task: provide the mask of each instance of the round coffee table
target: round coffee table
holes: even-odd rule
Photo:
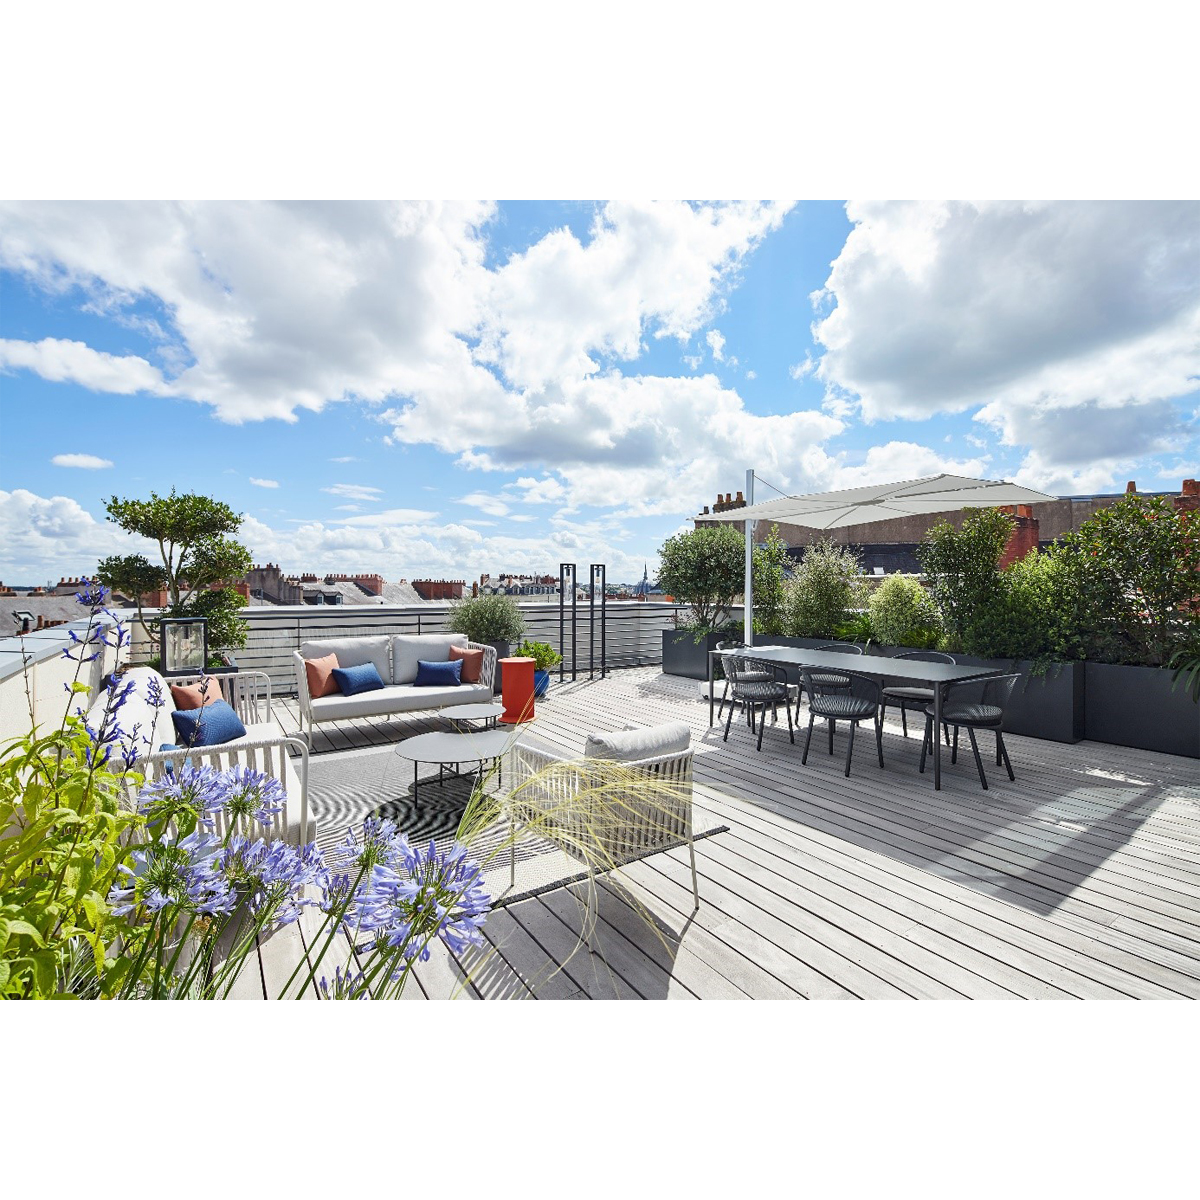
[[[452,706],[443,710],[441,715],[447,720],[456,725],[462,722],[466,723],[478,721],[482,722],[485,730],[495,729],[498,720],[504,711],[504,706],[499,703],[484,702]]]
[[[511,731],[494,729],[468,732],[437,732],[422,734],[405,740],[395,747],[396,756],[412,761],[414,765],[414,800],[419,789],[419,765],[438,763],[440,782],[447,766],[460,767],[465,763],[477,763],[476,773],[481,780],[486,763],[496,762],[502,772],[502,756],[515,740]],[[502,783],[502,774],[498,782]]]

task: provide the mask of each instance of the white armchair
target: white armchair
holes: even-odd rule
[[[509,815],[586,864],[590,875],[607,871],[661,850],[686,845],[689,849],[695,911],[700,907],[692,822],[693,758],[688,727],[677,722],[660,726],[589,736],[582,757],[517,743],[512,754],[514,779],[508,795]],[[589,903],[589,929],[595,916]]]

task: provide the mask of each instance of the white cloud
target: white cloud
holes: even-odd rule
[[[497,496],[481,491],[475,491],[459,498],[457,502],[477,509],[492,516],[502,517],[509,515],[511,510],[508,504]]]
[[[1193,202],[1006,203],[871,203],[846,206],[855,226],[831,271],[813,334],[825,348],[818,371],[835,406],[859,401],[865,419],[916,418],[972,409],[1010,445],[1027,447],[1026,478],[1048,480],[1109,478],[1114,463],[1153,451],[1187,434],[1170,401],[1195,393],[1200,372],[1200,205]]]
[[[795,380],[799,380],[811,374],[816,368],[818,364],[818,360],[814,359],[811,353],[807,352],[803,362],[795,364],[789,367],[788,372],[791,379]]]
[[[401,508],[396,508],[338,520],[331,523],[339,526],[388,527],[406,526],[426,524],[439,514],[428,510]]]
[[[61,467],[86,469],[93,470],[110,468],[114,466],[113,461],[95,455],[83,453],[64,453],[55,455],[51,460],[52,464]]]
[[[7,583],[42,583],[47,580],[94,571],[99,560],[111,554],[146,553],[157,556],[157,548],[145,540],[123,532],[113,523],[95,519],[75,500],[64,496],[42,497],[22,488],[11,491],[0,490],[0,578]]]
[[[329,459],[331,460],[328,461],[339,464],[344,464],[361,461],[357,456],[340,456]]]
[[[356,501],[375,502],[379,496],[383,495],[383,490],[372,486],[341,483],[321,488],[322,492],[342,498]]]
[[[990,459],[986,456],[963,460],[946,458],[928,447],[909,442],[892,441],[885,444],[870,447],[859,463],[847,463],[848,455],[839,455],[831,464],[831,469],[826,478],[829,490],[915,479],[943,473],[973,478],[986,477]]]
[[[714,361],[719,362],[723,360],[723,351],[726,340],[719,330],[709,330],[705,338],[710,350]]]
[[[133,394],[139,392],[170,395],[173,389],[166,384],[160,371],[143,358],[131,355],[118,356],[92,349],[83,342],[53,338],[45,338],[37,342],[0,339],[0,368],[28,370],[51,382],[69,382],[92,390],[115,394]]]
[[[528,504],[556,503],[562,501],[567,494],[567,490],[560,481],[551,476],[539,479],[531,477],[519,477],[511,488],[512,492],[519,493],[519,501]]]
[[[278,481],[254,477],[249,477],[249,483],[258,487],[270,489],[276,489],[280,486]]]
[[[749,368],[745,373],[746,380],[754,381],[757,377],[757,372]]]

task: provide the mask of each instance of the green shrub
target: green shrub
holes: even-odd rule
[[[660,549],[660,566],[657,582],[664,592],[692,609],[689,626],[699,634],[711,631],[722,631],[731,625],[731,609],[743,594],[745,582],[745,536],[730,524],[716,523],[675,535],[667,540]]]
[[[788,548],[779,533],[778,527],[773,525],[763,543],[754,547],[753,558],[753,582],[754,628],[756,632],[770,636],[785,633],[786,609],[786,593],[784,569],[789,563]],[[743,577],[744,573],[744,554],[743,550]]]
[[[864,583],[858,558],[849,548],[825,541],[811,544],[807,547],[786,588],[785,621],[787,635],[799,637],[834,637],[838,627],[849,620],[854,610],[863,607]]]
[[[551,644],[544,642],[533,642],[525,640],[521,644],[517,652],[518,656],[535,659],[536,669],[547,671],[556,666],[562,661],[562,655],[555,651]]]
[[[496,642],[517,642],[522,636],[526,627],[524,618],[514,599],[509,595],[497,594],[465,598],[451,606],[446,624],[448,630],[466,635],[470,641],[486,644]]]
[[[875,638],[882,644],[927,649],[935,647],[940,636],[937,610],[930,592],[914,578],[894,574],[888,576],[872,593],[868,606],[871,625]]]

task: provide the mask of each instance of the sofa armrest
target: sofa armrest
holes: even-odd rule
[[[298,650],[292,653],[297,683],[297,694],[300,712],[303,717],[311,717],[311,700],[307,680],[307,673],[304,659]]]
[[[489,690],[493,688],[498,657],[495,647],[468,641],[468,649],[476,649],[484,652],[479,682],[481,686],[486,686]]]
[[[205,679],[216,680],[222,696],[230,703],[245,724],[261,724],[270,721],[272,696],[270,677],[264,672],[252,670],[241,670],[236,673],[226,674],[174,676],[163,682],[167,684],[199,684]]]

